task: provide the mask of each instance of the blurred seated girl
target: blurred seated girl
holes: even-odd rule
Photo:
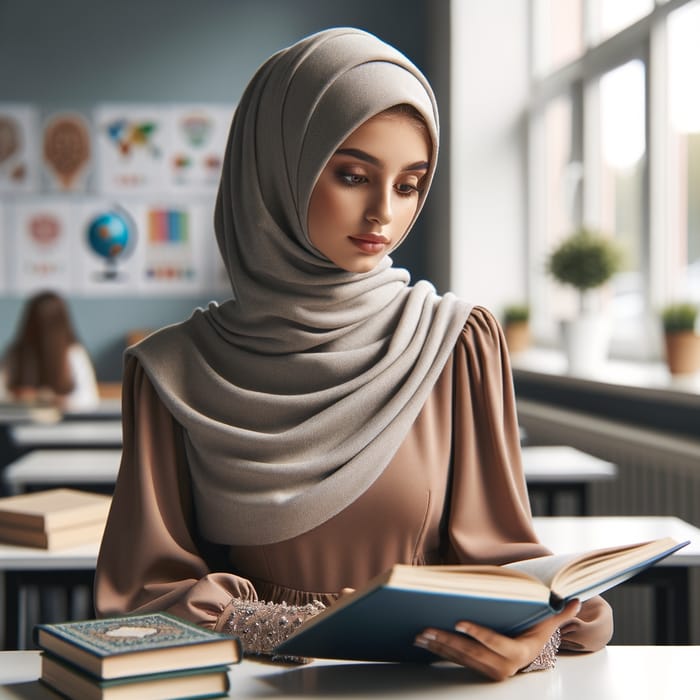
[[[51,291],[42,291],[29,299],[26,304],[15,337],[10,343],[0,366],[0,400],[56,407],[63,411],[74,411],[92,408],[99,402],[98,390],[94,367],[86,350],[78,338],[66,303],[62,297]]]

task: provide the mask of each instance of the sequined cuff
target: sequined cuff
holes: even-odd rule
[[[545,645],[539,655],[527,666],[520,670],[524,673],[534,671],[551,669],[556,665],[556,657],[561,641],[560,629],[557,629]]]
[[[307,620],[325,609],[325,605],[318,600],[302,606],[294,606],[284,603],[269,603],[262,601],[253,601],[237,600],[232,602],[232,612],[222,628],[224,632],[238,635],[246,654],[271,656],[275,659],[303,663],[306,659],[294,657],[278,657],[273,654],[273,650]]]

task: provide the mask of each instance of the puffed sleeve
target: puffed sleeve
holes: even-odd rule
[[[202,626],[214,628],[222,625],[232,599],[255,601],[258,595],[250,582],[215,565],[225,554],[219,549],[198,540],[194,518],[189,477],[181,429],[161,401],[137,360],[131,357],[126,362],[123,386],[123,453],[108,520],[98,558],[95,582],[95,605],[98,616],[118,615],[135,612],[168,611]]]
[[[453,473],[448,532],[450,559],[460,563],[502,563],[544,555],[550,553],[539,541],[534,531],[520,449],[520,437],[510,361],[502,329],[492,314],[482,307],[476,307],[472,312],[456,345],[454,359],[454,428]],[[562,648],[589,651],[603,647],[612,636],[612,615],[609,605],[599,596],[584,603],[579,615],[562,628]]]

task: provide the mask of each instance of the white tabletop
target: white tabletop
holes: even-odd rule
[[[14,570],[24,571],[35,570],[46,570],[95,569],[99,547],[99,541],[74,547],[52,550],[47,550],[39,548],[18,546],[0,543],[0,572]]]
[[[533,517],[535,530],[542,543],[555,553],[567,553],[651,540],[668,536],[680,541],[690,540],[690,544],[660,562],[656,566],[700,566],[700,529],[678,518],[670,516],[582,516],[580,517]]]
[[[122,442],[122,426],[120,420],[72,420],[49,424],[24,424],[12,425],[9,430],[11,438],[16,446],[33,448],[48,445],[64,445],[69,447],[92,446],[98,445],[108,447],[120,446]]]
[[[113,484],[117,476],[122,452],[120,448],[100,449],[78,448],[74,449],[36,449],[20,457],[5,467],[2,477],[9,494],[19,493],[29,486],[53,486],[65,484],[77,485],[82,483],[87,484]]]
[[[612,479],[617,476],[617,468],[615,464],[601,459],[570,446],[557,446],[527,446],[522,448],[523,466],[526,478],[529,483],[542,482],[574,482]]]
[[[230,669],[231,698],[314,698],[318,700],[353,700],[379,698],[386,700],[433,698],[483,700],[664,700],[697,697],[696,669],[700,661],[700,647],[613,646],[593,654],[559,656],[555,670],[518,675],[501,683],[486,682],[467,670],[448,664],[432,666],[319,661],[303,666],[283,666],[246,660]],[[0,697],[45,700],[58,698],[36,680],[40,672],[39,652],[34,651],[0,652]]]

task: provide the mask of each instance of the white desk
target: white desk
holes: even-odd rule
[[[18,449],[29,449],[53,447],[122,447],[122,426],[120,420],[106,420],[70,420],[52,424],[17,424],[9,427],[9,436],[11,440]]]
[[[700,566],[700,529],[675,517],[667,516],[586,516],[582,517],[537,517],[533,519],[535,530],[542,543],[555,553],[567,553],[655,539],[668,536],[680,541],[690,540],[690,544],[633,578],[629,583],[646,584],[652,586],[655,598],[655,626],[657,643],[687,643],[690,636],[688,615],[691,608],[691,598],[689,578],[689,567]]]
[[[532,494],[542,493],[546,498],[545,515],[556,515],[556,499],[560,493],[572,493],[576,499],[577,515],[585,515],[587,511],[587,487],[593,481],[613,480],[617,475],[617,465],[601,459],[570,446],[547,446],[526,446],[521,449],[524,471],[528,487]]]
[[[486,682],[468,670],[449,664],[427,666],[349,662],[317,661],[304,666],[283,666],[246,660],[230,669],[231,688],[229,697],[243,700],[253,698],[275,698],[286,699],[307,697],[319,700],[371,700],[378,697],[383,700],[416,699],[525,700],[674,700],[697,697],[697,667],[700,662],[700,647],[613,646],[593,654],[559,656],[556,668],[550,671],[521,674],[500,683]],[[27,700],[53,700],[59,697],[37,682],[40,671],[40,655],[37,651],[0,652],[0,697]]]
[[[83,487],[93,485],[109,487],[114,485],[120,465],[121,449],[100,449],[79,448],[75,449],[35,449],[20,457],[5,467],[2,477],[7,495],[18,494],[32,488],[66,486]]]

